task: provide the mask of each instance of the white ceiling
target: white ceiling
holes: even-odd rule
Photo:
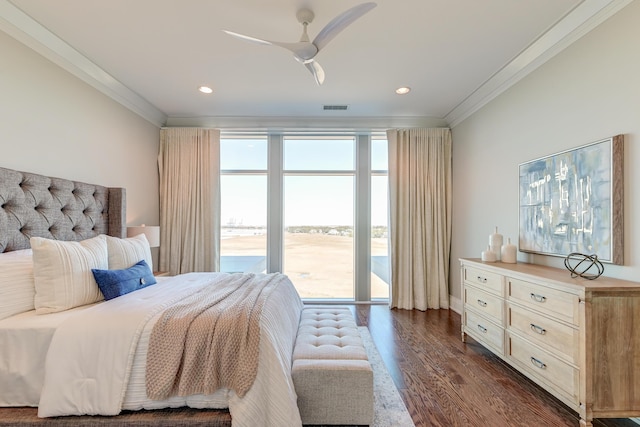
[[[455,124],[544,61],[632,0],[377,0],[378,5],[337,36],[316,58],[326,72],[325,84],[317,86],[311,74],[284,49],[247,43],[223,34],[224,29],[274,41],[298,41],[302,29],[295,16],[302,0],[118,0],[98,1],[76,0],[0,0],[0,28],[158,125],[187,118],[195,125],[212,118],[288,117],[293,118],[440,118],[449,125]],[[335,16],[365,0],[305,0],[316,16],[308,31],[311,39]],[[348,104],[349,110],[342,112],[324,112],[323,104]],[[410,95],[398,96],[393,90],[404,85],[412,87]],[[205,96],[196,90],[201,85],[211,86],[215,93]]]

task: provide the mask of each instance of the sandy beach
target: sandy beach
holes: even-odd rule
[[[289,276],[302,298],[345,298],[352,299],[354,295],[354,273],[353,238],[349,237],[323,234],[285,233],[285,246],[284,273]],[[222,254],[226,256],[264,256],[266,252],[266,235],[258,235],[240,236],[223,239],[221,243]],[[388,298],[388,285],[376,275],[372,273],[371,284],[371,290],[372,298]],[[387,255],[387,242],[384,238],[372,239],[372,255]]]

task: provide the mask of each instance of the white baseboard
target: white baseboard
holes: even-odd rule
[[[457,313],[461,315],[462,313],[462,300],[459,298],[450,295],[450,309]]]

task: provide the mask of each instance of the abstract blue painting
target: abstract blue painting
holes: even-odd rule
[[[519,246],[520,251],[566,257],[569,253],[595,254],[601,262],[622,264],[622,231],[622,161],[623,139],[621,135],[525,163],[519,165]]]

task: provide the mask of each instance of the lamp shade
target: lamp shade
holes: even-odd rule
[[[144,234],[149,242],[150,247],[160,247],[160,226],[148,226],[144,225],[138,226],[131,226],[127,227],[127,236],[130,237],[136,236],[140,234]]]

